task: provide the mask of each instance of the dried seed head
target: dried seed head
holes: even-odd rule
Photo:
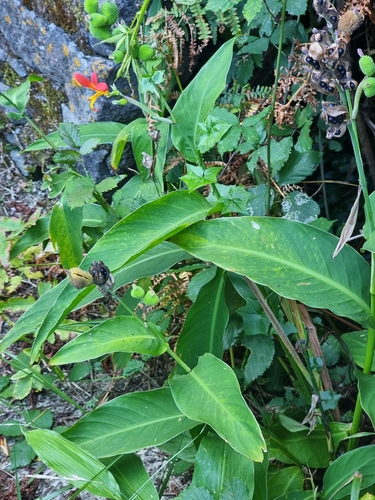
[[[350,35],[359,28],[362,23],[364,19],[362,15],[358,12],[353,10],[352,11],[348,11],[343,14],[340,18],[338,24],[338,30],[346,35]]]
[[[87,272],[82,270],[82,269],[75,267],[68,270],[66,270],[67,276],[70,283],[77,289],[82,289],[91,285],[93,282],[92,276]]]

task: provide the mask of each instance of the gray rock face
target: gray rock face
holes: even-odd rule
[[[73,79],[73,72],[79,72],[89,77],[93,72],[97,72],[99,80],[107,82],[109,86],[114,82],[118,66],[108,57],[114,46],[105,44],[95,45],[97,41],[89,33],[82,0],[57,0],[51,3],[50,0],[0,0],[0,60],[6,61],[20,77],[35,73],[49,80],[53,86],[64,92],[67,101],[61,102],[62,120],[78,124],[96,121],[115,121],[127,124],[142,114],[136,106],[115,106],[105,97],[99,98],[96,104],[99,112],[93,112],[90,108],[87,99],[93,93],[77,85]],[[135,0],[116,0],[121,15],[125,13],[129,23],[137,10]],[[131,94],[127,81],[123,79],[116,80],[116,86],[125,94]]]

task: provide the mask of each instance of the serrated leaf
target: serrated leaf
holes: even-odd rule
[[[108,177],[100,182],[95,186],[97,191],[101,193],[109,191],[116,188],[119,182],[127,176],[125,175],[120,175],[118,176]]]
[[[215,167],[207,168],[203,171],[202,167],[193,165],[187,164],[188,173],[180,178],[184,182],[186,183],[189,192],[195,191],[197,189],[208,184],[212,184],[216,182],[217,175],[221,171],[222,167]]]
[[[293,16],[299,16],[303,15],[306,11],[307,7],[307,0],[288,0],[287,2],[286,9],[288,13],[289,14]]]
[[[61,138],[64,142],[66,144],[70,147],[74,148],[78,148],[80,144],[80,134],[78,126],[73,123],[65,122],[59,124],[58,132]]]
[[[88,154],[94,151],[96,147],[100,144],[100,139],[98,138],[92,138],[87,140],[86,140],[79,149],[79,153],[82,155]]]
[[[245,385],[249,385],[254,380],[263,374],[270,365],[273,359],[275,351],[273,339],[271,337],[264,335],[252,335],[247,337],[243,340],[243,344],[250,349],[251,353],[245,367],[244,373],[245,379]]]
[[[301,153],[293,150],[284,167],[276,174],[275,179],[279,185],[292,184],[298,183],[305,179],[309,176],[312,175],[319,163],[322,155],[323,154],[317,151],[312,151],[305,153]]]
[[[287,137],[279,141],[271,140],[271,166],[273,175],[279,171],[285,164],[289,157],[292,151],[293,141],[292,137]],[[258,152],[261,159],[268,165],[267,152],[267,146],[262,146]]]
[[[69,180],[66,186],[65,198],[67,203],[71,209],[81,207],[85,204],[90,202],[92,198],[95,186],[94,182],[91,178],[85,177],[76,177]]]
[[[317,219],[320,212],[320,206],[305,193],[301,192],[297,190],[287,194],[283,200],[281,204],[282,213],[284,214],[283,218],[291,220],[299,221],[307,224]]]
[[[312,123],[312,119],[308,119],[305,123],[301,129],[300,132],[297,142],[294,147],[295,150],[301,153],[306,153],[310,151],[311,151],[313,142],[312,138],[310,136],[310,128]]]
[[[255,19],[257,15],[261,10],[263,2],[262,0],[247,0],[243,8],[243,14],[247,22],[250,23]]]

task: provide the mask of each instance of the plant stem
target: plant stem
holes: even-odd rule
[[[168,347],[166,351],[176,362],[179,365],[183,368],[186,373],[190,373],[191,371],[191,370],[177,355],[173,350]]]
[[[284,31],[286,12],[286,8],[287,0],[283,0],[283,3],[281,15],[280,31],[278,49],[276,64],[275,75],[275,79],[274,83],[271,107],[270,114],[268,122],[267,145],[267,187],[266,210],[266,215],[269,215],[270,211],[271,195],[270,191],[271,189],[271,174],[272,170],[271,165],[271,131],[273,123],[274,117],[274,112],[276,103],[277,91],[277,86],[280,74],[281,58],[282,52],[282,48],[284,36]]]

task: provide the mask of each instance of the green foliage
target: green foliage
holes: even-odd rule
[[[61,124],[58,131],[27,147],[27,152],[53,148],[53,163],[44,175],[44,186],[55,205],[42,219],[38,213],[25,222],[4,216],[0,229],[0,258],[4,268],[0,273],[8,297],[22,281],[22,275],[35,280],[43,279],[29,268],[37,247],[51,240],[71,278],[42,290],[38,301],[7,299],[0,304],[2,314],[20,307],[28,308],[0,342],[2,354],[18,341],[28,338],[31,345],[9,361],[14,373],[1,384],[2,397],[21,401],[33,391],[53,390],[56,377],[64,378],[59,365],[73,365],[66,379],[78,383],[109,355],[118,375],[129,378],[146,370],[148,358],[162,358],[168,372],[162,388],[121,395],[93,409],[61,434],[52,430],[52,413],[31,413],[0,427],[2,434],[27,437],[12,449],[11,467],[19,467],[37,456],[76,487],[107,498],[160,498],[136,451],[156,445],[170,453],[170,460],[181,472],[194,464],[191,485],[180,494],[179,499],[343,499],[356,490],[364,494],[374,486],[373,445],[358,447],[352,433],[359,430],[361,408],[374,426],[373,391],[374,304],[371,261],[345,243],[333,260],[339,239],[330,232],[333,221],[319,217],[321,206],[303,184],[330,151],[319,135],[313,96],[303,88],[307,75],[293,57],[294,39],[309,40],[298,17],[304,15],[308,2],[196,0],[183,0],[157,12],[158,5],[145,2],[129,27],[121,21],[111,32],[109,28],[119,17],[115,3],[85,2],[92,34],[115,45],[111,58],[121,63],[117,76],[136,75],[139,100],[124,95],[114,85],[109,94],[117,99],[112,105],[136,104],[145,115],[126,125],[115,123]],[[116,174],[127,142],[133,147],[137,173],[119,189],[118,184],[126,177],[118,174],[96,183],[85,171],[85,156],[102,144],[112,144],[111,164]],[[372,251],[375,231],[373,209],[363,177],[354,111],[350,122],[346,117],[365,200],[365,248]],[[189,41],[189,65],[210,40],[221,43],[184,89],[176,67],[185,41]],[[0,94],[0,104],[7,106],[10,119],[26,118],[32,76],[18,87]],[[104,296],[107,316],[97,315],[95,324],[68,320],[67,316]],[[348,385],[356,384],[360,395],[350,424],[337,421],[341,403]],[[55,375],[45,375],[43,346],[66,328],[75,333],[48,361]],[[250,87],[249,79],[275,62],[263,58],[272,53],[272,43],[278,51],[275,67],[280,80]],[[366,75],[354,99],[355,112],[362,92],[369,94],[372,75]],[[367,330],[348,332],[338,322],[343,317]],[[72,287],[72,274],[87,276],[83,287]],[[174,103],[171,92],[176,81],[180,91]],[[330,149],[340,154],[340,136]],[[348,355],[357,367],[351,378]],[[164,361],[169,357],[176,365],[170,369]],[[357,486],[357,471],[362,474],[361,486]],[[340,342],[331,334],[332,330],[340,334]],[[325,105],[326,114],[336,106]],[[59,391],[73,406],[77,404]],[[170,39],[164,39],[167,25]]]

